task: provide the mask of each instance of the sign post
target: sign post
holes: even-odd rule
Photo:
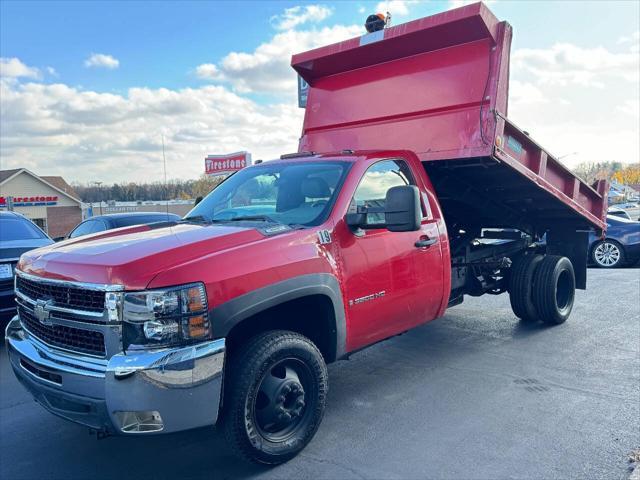
[[[240,170],[252,164],[251,154],[245,151],[224,155],[208,155],[205,159],[205,174],[213,176],[232,173]]]

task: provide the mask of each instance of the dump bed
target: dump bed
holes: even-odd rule
[[[606,227],[606,181],[591,186],[579,179],[548,152],[506,118],[508,109],[509,56],[512,30],[508,22],[501,22],[480,2],[293,56],[292,67],[310,84],[299,151],[331,152],[345,150],[411,150],[422,160],[446,209],[473,214],[482,225],[506,226],[541,231],[557,226],[602,229]]]

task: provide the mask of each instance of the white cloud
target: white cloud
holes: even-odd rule
[[[90,68],[98,68],[115,69],[119,67],[119,60],[110,55],[102,54],[92,53],[84,62],[85,67]]]
[[[212,80],[216,80],[220,79],[220,72],[215,64],[207,63],[199,65],[195,70],[195,73],[198,78]]]
[[[22,62],[17,58],[10,58],[2,57],[0,60],[0,77],[9,78],[18,78],[22,77],[27,78],[37,79],[41,78],[41,71],[37,68],[28,66]]]
[[[625,162],[640,162],[640,145],[638,141],[640,84],[638,77],[640,62],[639,55],[628,52],[628,44],[621,52],[609,50],[602,47],[586,47],[570,44],[557,44],[545,49],[517,49],[512,53],[509,110],[509,117],[519,126],[530,132],[533,138],[556,155],[579,152],[562,160],[570,166],[585,161],[615,160]]]
[[[349,26],[336,25],[331,27],[301,31],[291,30],[278,33],[268,42],[260,45],[252,52],[231,52],[217,64],[210,63],[199,65],[195,70],[197,76],[205,79],[226,82],[232,86],[238,93],[248,93],[255,92],[273,94],[296,95],[296,75],[290,66],[291,55],[303,51],[355,37],[363,33],[363,28],[357,25]]]
[[[637,43],[640,39],[640,31],[636,31],[632,33],[632,34],[620,37],[617,42],[618,44]]]
[[[270,20],[272,25],[279,30],[289,30],[308,22],[318,23],[329,17],[333,12],[332,8],[330,8],[324,5],[307,5],[303,6],[297,6],[286,8],[282,14],[272,16]]]
[[[57,174],[65,176],[68,181],[99,179],[106,182],[120,182],[161,180],[162,133],[165,137],[169,178],[195,178],[203,172],[206,154],[248,150],[257,158],[269,159],[296,150],[303,111],[292,102],[285,104],[259,105],[230,91],[224,86],[208,85],[200,88],[168,89],[131,88],[126,94],[120,95],[83,90],[62,84],[20,83],[12,79],[3,79],[0,83],[0,154],[3,168],[27,167],[41,174]]]
[[[515,103],[519,105],[524,105],[546,103],[549,101],[548,99],[539,88],[531,83],[514,80],[510,82],[509,95],[509,100],[511,103]]]
[[[388,12],[391,14],[392,18],[396,16],[405,16],[409,14],[409,9],[410,5],[416,4],[419,2],[416,0],[390,0],[379,2],[376,6],[375,13],[381,13],[385,14]]]
[[[640,99],[636,98],[637,99],[633,99],[627,100],[622,104],[616,107],[616,111],[629,115],[636,118],[636,119],[640,118]]]
[[[632,52],[614,53],[602,47],[586,48],[566,43],[560,43],[546,49],[518,49],[512,56],[512,64],[516,68],[527,72],[543,83],[555,85],[563,85],[576,84],[601,88],[605,86],[606,78],[614,77],[621,78],[629,82],[639,82],[640,56]]]

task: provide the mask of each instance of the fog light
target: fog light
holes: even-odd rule
[[[177,322],[172,320],[152,320],[144,323],[143,331],[146,338],[150,340],[155,340],[159,341],[164,340],[172,336],[177,334],[179,330],[179,326]]]
[[[125,433],[144,433],[157,432],[163,430],[164,426],[160,415],[158,411],[118,411],[114,413],[118,422],[119,422],[121,431]]]

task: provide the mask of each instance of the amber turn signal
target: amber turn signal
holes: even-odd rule
[[[207,319],[203,314],[199,316],[195,316],[188,319],[188,333],[190,338],[199,338],[208,335],[209,331],[209,327]]]

